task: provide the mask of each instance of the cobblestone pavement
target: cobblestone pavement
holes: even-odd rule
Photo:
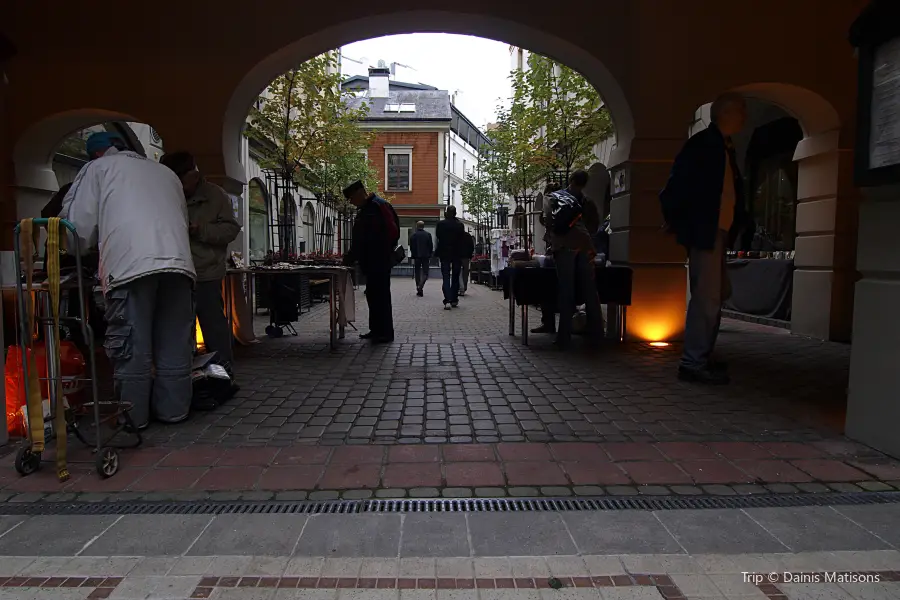
[[[511,513],[343,515],[238,514],[61,516],[0,517],[0,600],[67,600],[105,598],[124,600],[182,600],[193,598],[248,600],[337,599],[394,600],[553,600],[818,599],[880,600],[900,597],[900,505],[774,509]]]
[[[438,281],[428,282],[425,298],[417,298],[410,280],[393,280],[396,343],[376,348],[360,341],[351,330],[335,352],[327,348],[327,303],[301,316],[297,336],[266,340],[238,351],[237,370],[242,389],[234,400],[213,412],[198,414],[183,425],[151,428],[141,449],[123,452],[123,471],[111,480],[99,480],[90,465],[72,465],[72,479],[60,485],[51,468],[21,479],[12,470],[12,455],[0,460],[0,496],[68,498],[125,493],[201,498],[278,497],[346,498],[636,494],[747,494],[900,489],[900,462],[840,436],[850,347],[798,338],[784,331],[733,321],[724,323],[719,356],[730,362],[733,384],[717,388],[692,386],[674,379],[680,348],[652,348],[643,344],[612,344],[594,353],[577,347],[568,353],[554,351],[547,336],[532,336],[530,347],[507,335],[508,312],[502,294],[474,284],[456,311],[442,311]],[[358,323],[366,323],[365,298],[357,293]],[[73,458],[92,459],[75,449]]]
[[[326,304],[301,317],[298,336],[267,340],[238,354],[238,372],[243,388],[235,401],[211,414],[199,415],[185,426],[154,429],[149,438],[152,444],[176,447],[198,442],[232,446],[296,444],[529,442],[570,441],[620,442],[683,441],[813,441],[833,437],[832,420],[842,422],[850,347],[801,339],[781,331],[735,322],[726,323],[721,338],[721,357],[731,362],[734,384],[724,388],[703,388],[678,382],[674,378],[679,348],[655,349],[642,344],[610,345],[595,354],[577,350],[567,353],[553,352],[547,336],[532,336],[529,348],[507,335],[507,306],[500,293],[474,284],[456,311],[442,311],[438,281],[429,282],[424,298],[416,298],[411,280],[394,279],[393,292],[397,342],[374,348],[358,340],[352,330],[336,352],[327,348]],[[358,294],[358,323],[367,323],[362,292]]]

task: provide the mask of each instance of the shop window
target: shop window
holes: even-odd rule
[[[766,124],[755,129],[748,145],[747,156],[748,204],[756,226],[755,231],[750,231],[739,246],[744,249],[768,252],[794,250],[798,173],[798,166],[793,157],[797,143],[803,138],[803,132],[795,118],[785,117]]]
[[[796,186],[798,169],[791,154],[770,158],[760,162],[756,174],[756,186],[753,191],[752,211],[756,226],[756,234],[753,241],[753,249],[763,251],[787,251],[794,250],[797,193]]]
[[[267,193],[262,183],[257,179],[252,179],[248,185],[249,235],[249,247],[250,261],[262,261],[271,248],[269,238],[267,234],[267,226],[269,219]]]
[[[411,191],[411,176],[412,148],[396,148],[390,149],[386,148],[385,152],[385,156],[387,179],[386,191]]]

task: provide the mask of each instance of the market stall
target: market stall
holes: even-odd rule
[[[270,327],[282,328],[286,327],[294,333],[291,323],[297,319],[297,291],[291,284],[291,278],[305,277],[310,280],[327,282],[329,307],[329,339],[331,348],[335,348],[338,338],[343,339],[346,325],[355,321],[355,294],[351,268],[335,265],[278,263],[271,265],[255,267],[230,268],[226,274],[230,278],[247,276],[247,283],[245,289],[247,305],[252,305],[255,288],[261,284],[256,279],[263,277],[269,279],[267,304],[270,308]],[[233,329],[233,314],[230,295],[226,295],[227,308],[226,313]]]
[[[515,335],[515,306],[519,306],[521,310],[521,325],[523,344],[528,344],[528,316],[529,306],[542,306],[556,310],[557,288],[557,273],[551,262],[547,261],[543,267],[538,259],[521,265],[514,262],[500,273],[500,282],[503,288],[504,296],[509,302],[509,335]],[[633,273],[629,267],[619,266],[608,266],[598,261],[595,268],[595,280],[601,303],[609,305],[608,335],[622,341],[624,335],[627,306],[631,304],[632,279]],[[583,300],[576,295],[576,305],[583,304]]]

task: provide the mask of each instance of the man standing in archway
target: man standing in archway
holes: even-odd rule
[[[720,326],[722,305],[729,294],[729,287],[725,270],[725,253],[748,219],[743,199],[743,186],[731,138],[743,129],[747,115],[746,103],[741,95],[730,93],[719,96],[712,105],[710,126],[690,138],[675,159],[668,182],[660,197],[663,214],[667,227],[688,252],[691,297],[687,311],[683,354],[678,374],[681,380],[712,384],[726,384],[729,380],[724,363],[713,361],[712,356]]]
[[[391,270],[394,265],[394,251],[399,239],[399,218],[390,203],[373,193],[368,193],[362,181],[356,181],[342,191],[344,195],[358,210],[353,226],[351,248],[344,256],[344,265],[358,264],[366,280],[365,294],[368,306],[370,331],[359,337],[370,340],[374,344],[389,343],[394,340],[390,284]]]

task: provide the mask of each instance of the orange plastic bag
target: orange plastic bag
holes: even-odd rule
[[[8,431],[11,437],[25,437],[27,432],[27,424],[25,413],[26,398],[24,384],[24,369],[22,364],[20,347],[18,345],[9,347],[5,367],[6,419]],[[84,381],[86,370],[86,364],[82,354],[75,344],[69,341],[62,341],[60,345],[60,360],[64,399],[68,408],[76,408],[84,403]],[[35,343],[34,349],[38,375],[41,380],[41,394],[45,401],[49,401],[49,383],[47,379],[47,363],[44,343]]]

